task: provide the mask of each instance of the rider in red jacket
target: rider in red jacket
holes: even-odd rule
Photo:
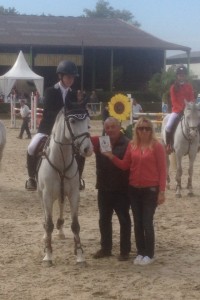
[[[165,131],[166,129],[166,149],[169,155],[172,151],[172,137],[174,130],[174,128],[185,107],[185,99],[189,102],[194,102],[194,93],[192,85],[186,81],[187,72],[187,68],[184,66],[179,66],[176,71],[176,80],[174,84],[170,87],[170,95],[172,107],[172,112],[169,117],[166,126]]]

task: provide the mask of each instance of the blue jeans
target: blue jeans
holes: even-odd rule
[[[154,258],[155,239],[153,220],[154,215],[157,205],[158,191],[158,187],[142,188],[138,188],[131,186],[129,187],[129,191],[132,213],[133,213],[134,225],[135,238],[137,250],[137,255],[147,256],[151,258]]]
[[[129,198],[127,193],[120,192],[116,191],[104,191],[98,190],[98,200],[99,216],[100,214],[99,221],[99,225],[101,237],[101,248],[106,251],[112,251],[112,218],[114,210],[119,220],[120,226],[120,251],[121,255],[130,253],[131,247],[131,220],[129,212],[130,206]]]

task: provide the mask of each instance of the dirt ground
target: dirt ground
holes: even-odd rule
[[[95,185],[95,164],[94,155],[87,159],[84,174],[86,189],[81,192],[81,199],[79,217],[81,228],[81,238],[87,263],[86,267],[77,267],[73,251],[74,246],[72,233],[70,229],[70,221],[69,206],[66,207],[65,224],[66,240],[57,240],[53,235],[53,249],[54,257],[53,266],[48,268],[43,265],[42,260],[44,256],[43,231],[43,212],[36,192],[25,192],[24,184],[27,177],[26,162],[26,152],[29,139],[20,140],[16,138],[19,133],[19,129],[10,129],[10,121],[4,121],[7,128],[7,141],[0,173],[0,255],[0,300],[8,300],[88,300],[98,299],[137,300],[200,300],[200,186],[199,182],[200,172],[200,158],[198,153],[194,169],[194,188],[195,196],[191,198],[187,197],[187,191],[183,188],[181,199],[175,199],[174,171],[171,171],[172,179],[171,189],[167,193],[167,202],[158,208],[155,217],[156,243],[156,262],[149,266],[134,266],[132,262],[135,252],[135,244],[134,237],[132,233],[132,251],[131,260],[124,262],[120,262],[116,259],[119,252],[119,226],[116,216],[113,217],[113,257],[94,261],[92,255],[99,247],[98,215]],[[91,121],[91,130],[92,134],[101,134],[101,121]],[[185,157],[184,164],[183,186],[186,186],[187,172],[187,161]],[[55,204],[55,218],[57,208]]]

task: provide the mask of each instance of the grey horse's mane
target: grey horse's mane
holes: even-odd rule
[[[56,132],[58,123],[60,123],[57,121],[59,121],[61,117],[64,112],[64,108],[62,108],[57,115],[56,118],[52,131],[52,135],[53,134]]]

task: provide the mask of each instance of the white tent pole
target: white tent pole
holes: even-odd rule
[[[13,110],[14,112],[13,106],[12,95],[10,95],[10,104],[11,118],[11,128],[13,128]]]
[[[10,100],[11,116],[11,128],[16,128],[16,121],[15,110],[16,102],[16,98],[15,93],[13,96],[11,93]]]

